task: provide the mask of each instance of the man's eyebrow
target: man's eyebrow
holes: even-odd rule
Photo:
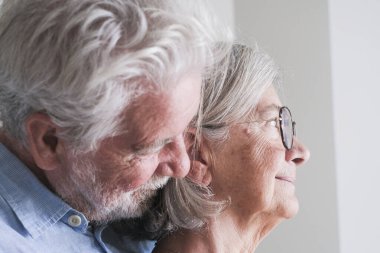
[[[164,139],[159,139],[154,141],[150,143],[144,144],[138,144],[133,148],[137,151],[141,151],[153,149],[166,145],[168,143],[172,142],[173,138],[168,138]]]

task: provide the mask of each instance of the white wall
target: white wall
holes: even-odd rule
[[[380,96],[380,0],[329,0],[333,86],[334,116],[338,188],[340,236],[341,248],[341,253],[380,253],[380,182],[380,147]]]
[[[232,0],[209,0],[210,6],[212,7],[222,23],[227,26],[232,30],[234,30],[234,26],[235,22],[234,17],[234,1]]]

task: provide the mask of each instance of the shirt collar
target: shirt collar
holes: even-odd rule
[[[13,154],[4,146],[0,142],[0,194],[8,203],[24,227],[33,238],[37,238],[49,228],[55,224],[69,212],[75,211],[70,206],[44,186],[26,166]],[[86,229],[82,227],[81,230]]]

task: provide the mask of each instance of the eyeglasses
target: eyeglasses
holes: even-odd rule
[[[285,148],[288,150],[292,149],[293,143],[293,138],[296,134],[296,128],[295,130],[296,122],[292,120],[292,118],[291,113],[289,108],[285,106],[281,107],[280,106],[279,113],[278,122],[275,123],[280,126],[279,127],[281,135],[282,141],[282,142]]]
[[[284,147],[288,150],[292,149],[293,143],[293,137],[296,136],[296,122],[292,120],[292,118],[291,113],[289,108],[285,106],[284,106],[279,109],[279,113],[278,122],[281,136]],[[204,124],[206,125],[202,125],[202,127],[211,129],[215,129],[226,126],[228,124],[211,125],[213,124]],[[250,122],[239,122],[242,123],[253,123],[252,121]]]
[[[291,113],[288,107],[284,106],[280,108],[279,112],[279,116],[280,130],[283,144],[286,149],[289,150],[292,148],[293,144],[293,137],[296,136],[296,131],[295,126],[296,128],[296,122],[292,120],[292,118]]]

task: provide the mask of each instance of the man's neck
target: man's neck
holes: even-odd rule
[[[37,167],[31,155],[21,143],[13,138],[2,132],[0,132],[0,143],[2,144],[21,161],[29,168],[32,172],[43,184],[49,188],[50,188],[50,185],[45,175],[42,170]]]

